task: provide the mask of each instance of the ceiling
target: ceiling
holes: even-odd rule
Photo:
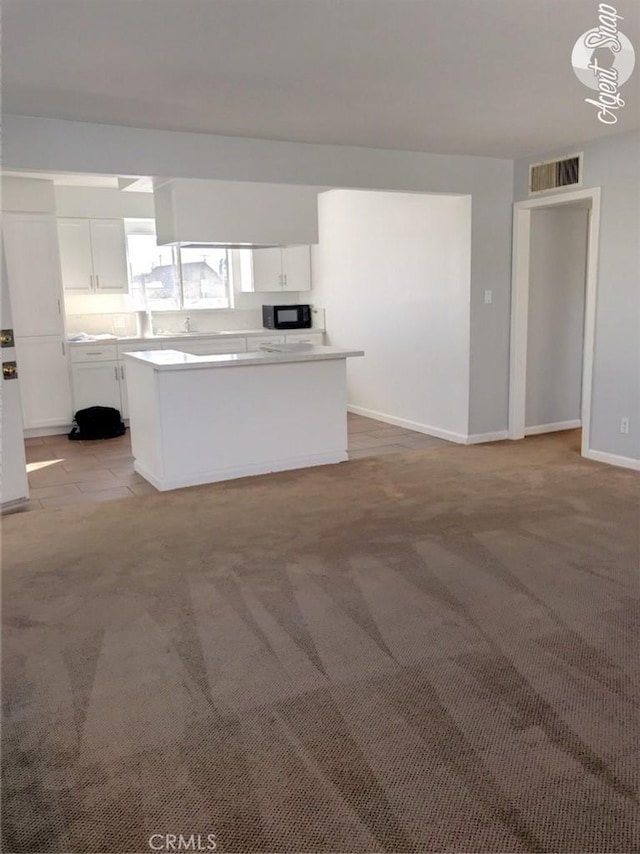
[[[597,0],[89,0],[3,0],[3,112],[143,127],[272,139],[514,158],[640,127],[640,67],[621,90],[626,102],[616,125],[606,126],[597,120],[595,108],[583,102],[594,95],[575,77],[569,60],[576,38],[597,24]],[[640,1],[619,0],[620,30],[632,41],[640,62]]]

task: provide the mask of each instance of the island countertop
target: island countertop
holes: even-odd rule
[[[307,345],[303,348],[280,345],[281,349],[276,350],[274,344],[274,349],[225,354],[203,355],[196,355],[174,350],[161,350],[139,351],[123,354],[129,359],[141,362],[158,371],[169,371],[265,365],[283,363],[334,360],[365,355],[364,351],[323,345]]]

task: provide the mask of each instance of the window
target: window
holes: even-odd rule
[[[173,246],[157,246],[155,234],[133,222],[127,229],[127,248],[131,305],[134,310],[226,309],[232,307],[230,276],[231,253],[228,249],[204,246],[199,248],[184,248]]]
[[[227,249],[206,247],[204,248],[183,248],[178,251],[181,272],[182,294],[182,308],[230,308],[229,272],[230,254]]]

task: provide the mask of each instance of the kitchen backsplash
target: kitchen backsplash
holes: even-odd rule
[[[194,311],[156,312],[151,314],[152,331],[157,332],[181,332],[185,330],[185,321],[188,316],[190,332],[199,333],[253,329],[262,328],[262,318],[261,309],[233,310],[227,311],[222,310],[208,311],[200,310]],[[86,314],[67,314],[66,319],[67,334],[72,335],[83,333],[90,335],[111,334],[121,337],[144,336],[146,330],[149,326],[144,312],[122,312],[124,313]],[[324,309],[313,309],[313,328],[325,329]]]
[[[113,334],[119,337],[136,336],[140,333],[138,312],[126,312],[128,313],[80,314],[66,314],[66,331],[69,336],[85,332],[90,335],[99,334]]]

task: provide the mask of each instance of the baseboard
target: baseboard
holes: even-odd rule
[[[580,419],[575,419],[573,420],[537,425],[525,427],[525,436],[542,434],[580,428],[582,423]]]
[[[383,413],[357,406],[348,405],[346,411],[389,424],[457,443],[466,444],[468,437],[465,435],[442,429],[405,419],[400,418]]]
[[[640,460],[626,457],[605,452],[597,451],[589,449],[583,455],[584,458],[614,466],[637,471],[640,471]]]
[[[509,438],[509,434],[508,430],[501,430],[503,431],[498,431],[476,434],[469,434],[466,438],[466,444],[473,444],[486,443],[505,440]]]
[[[30,438],[37,438],[54,435],[66,435],[72,430],[72,424],[67,425],[58,425],[46,427],[29,428],[24,430],[24,435],[25,439]],[[129,418],[123,418],[123,421],[128,428],[129,425]]]
[[[68,425],[59,425],[31,428],[24,429],[24,438],[39,438],[45,436],[69,434],[72,426],[71,424]]]
[[[343,462],[348,459],[348,453],[344,451],[337,451],[297,458],[292,458],[223,469],[218,469],[211,471],[177,477],[159,478],[148,471],[135,460],[134,464],[135,471],[160,491],[164,491],[225,481],[252,476],[312,467]]]
[[[503,440],[508,438],[508,430],[478,434],[462,434],[438,428],[418,422],[400,418],[358,406],[348,405],[346,411],[359,415],[396,426],[456,443],[466,445]]]
[[[29,497],[22,497],[17,499],[0,504],[0,515],[7,515],[19,509],[29,502]]]

